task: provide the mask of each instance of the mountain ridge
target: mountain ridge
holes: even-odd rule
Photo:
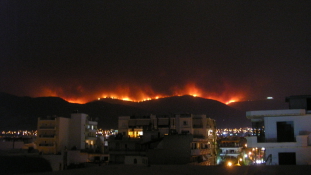
[[[15,130],[19,129],[24,130],[36,130],[38,117],[57,116],[69,118],[71,113],[75,111],[88,114],[93,119],[98,118],[98,127],[105,129],[117,129],[118,116],[144,115],[157,114],[170,114],[168,115],[185,113],[200,114],[205,114],[209,117],[216,120],[217,128],[234,127],[243,127],[250,126],[250,121],[246,119],[244,111],[238,110],[215,100],[206,99],[198,97],[188,96],[190,95],[169,97],[142,102],[134,102],[118,101],[114,100],[109,102],[106,99],[94,101],[84,104],[70,103],[58,97],[38,97],[34,98],[30,97],[20,97],[4,93],[0,93],[0,117],[1,121],[0,126],[0,130]]]

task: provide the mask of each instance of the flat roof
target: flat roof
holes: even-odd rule
[[[269,110],[251,111],[247,111],[246,113],[246,117],[249,119],[257,118],[268,117],[287,116],[299,116],[307,114],[305,109],[286,109],[284,110]]]

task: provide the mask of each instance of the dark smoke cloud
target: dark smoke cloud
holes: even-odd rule
[[[142,92],[149,95],[172,95],[192,83],[207,96],[211,94],[215,96],[228,96],[242,93],[246,99],[256,99],[271,96],[282,98],[289,95],[310,94],[310,73],[308,65],[310,65],[310,13],[307,2],[301,3],[252,2],[232,1],[225,2],[187,1],[143,1],[133,1],[123,2],[94,0],[90,1],[69,2],[59,1],[29,1],[3,1],[1,5],[1,25],[2,51],[0,63],[0,91],[21,95],[39,96],[46,95],[57,95],[69,98],[80,98],[91,99],[96,98],[104,92],[126,92],[132,96],[140,96]]]

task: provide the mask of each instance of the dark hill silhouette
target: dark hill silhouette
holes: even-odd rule
[[[217,101],[203,98],[188,96],[170,97],[154,100],[137,103],[135,102],[128,102],[120,100],[109,99],[110,102],[103,100],[95,101],[84,104],[80,104],[70,103],[58,97],[41,97],[37,98],[25,97],[19,97],[4,93],[0,93],[0,120],[2,121],[0,124],[0,130],[13,130],[22,129],[35,130],[37,127],[37,121],[38,117],[54,116],[70,117],[70,114],[75,111],[88,114],[93,120],[98,119],[99,127],[106,129],[117,128],[117,120],[118,116],[127,115],[138,115],[161,114],[177,114],[182,113],[205,114],[209,117],[216,120],[217,126],[218,128],[231,127],[239,127],[250,126],[250,121],[246,119],[245,112],[235,109]]]
[[[147,101],[142,103],[137,103],[133,105],[143,109],[155,114],[171,114],[186,113],[201,114],[205,114],[209,117],[216,120],[217,128],[232,127],[239,127],[250,126],[250,121],[247,120],[245,116],[245,112],[240,111],[230,107],[222,103],[215,100],[208,99],[186,95],[184,96],[177,96],[164,98],[156,100]]]
[[[289,104],[286,102],[285,101],[285,97],[284,100],[277,99],[269,100],[259,100],[249,101],[245,101],[230,103],[229,106],[239,110],[242,111],[246,111],[263,110],[272,110],[283,109],[287,109],[289,108]]]
[[[104,99],[101,99],[101,101],[120,104],[133,106],[139,108],[143,109],[153,114],[171,114],[186,113],[201,114],[205,114],[209,117],[216,120],[217,127],[221,128],[228,127],[237,127],[250,126],[250,121],[246,119],[245,115],[245,111],[241,111],[230,107],[218,101],[214,100],[197,97],[195,97],[188,95],[182,96],[177,96],[162,98],[156,100],[152,100],[138,103],[126,101],[118,100],[108,98]]]

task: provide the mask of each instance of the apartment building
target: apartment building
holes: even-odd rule
[[[38,118],[37,137],[35,142],[37,146],[37,149],[43,154],[60,154],[68,144],[69,128],[69,118],[59,117],[48,117],[44,118]]]
[[[290,103],[290,109],[280,110],[250,111],[246,112],[246,117],[251,120],[253,128],[253,136],[247,137],[247,145],[255,151],[249,154],[254,155],[253,162],[258,164],[263,163],[270,165],[304,165],[311,164],[311,131],[310,96],[292,96],[285,99]]]
[[[223,138],[218,141],[219,155],[217,162],[217,164],[221,164],[227,162],[225,161],[229,161],[236,164],[240,163],[240,159],[243,159],[242,154],[243,149],[245,146],[245,142],[246,142],[243,138],[239,137],[230,137],[228,138]]]
[[[59,117],[53,116],[55,117],[38,118],[38,123],[37,130],[38,132],[36,141],[37,149],[43,154],[59,154],[66,149],[76,149],[80,150],[87,149],[96,149],[96,143],[97,137],[96,139],[97,122],[89,119],[87,114],[79,113],[73,113],[70,118]]]
[[[97,122],[95,121],[91,121],[91,120],[87,114],[79,113],[73,113],[71,115],[69,129],[70,127],[69,134],[69,139],[68,146],[70,149],[74,147],[79,150],[84,149],[95,149],[96,147],[96,140],[97,140],[96,136],[97,126]]]
[[[118,129],[120,134],[122,134],[122,140],[128,139],[132,141],[136,140],[135,145],[140,145],[135,148],[140,151],[135,155],[141,155],[145,156],[148,155],[148,158],[153,159],[153,163],[161,163],[160,159],[154,159],[149,156],[155,155],[157,154],[151,154],[152,149],[163,150],[163,154],[167,154],[166,150],[173,149],[168,146],[173,144],[163,144],[171,142],[167,139],[171,138],[170,140],[175,140],[183,144],[186,144],[185,150],[189,149],[187,163],[196,162],[200,164],[213,165],[216,163],[216,149],[215,145],[216,139],[216,131],[215,120],[206,117],[206,115],[183,114],[173,115],[152,115],[148,116],[119,116]],[[125,155],[121,155],[114,152],[109,151],[111,160],[114,161],[114,156],[118,156],[118,163],[122,163]],[[109,142],[109,148],[114,149],[115,142],[121,142],[120,140],[112,139]],[[177,136],[180,135],[191,135],[190,142],[188,137]],[[182,139],[189,141],[189,143],[185,143]],[[125,141],[122,145],[129,145]],[[168,152],[173,154],[173,150]],[[145,155],[141,153],[145,151]],[[133,151],[131,155],[135,154]]]

